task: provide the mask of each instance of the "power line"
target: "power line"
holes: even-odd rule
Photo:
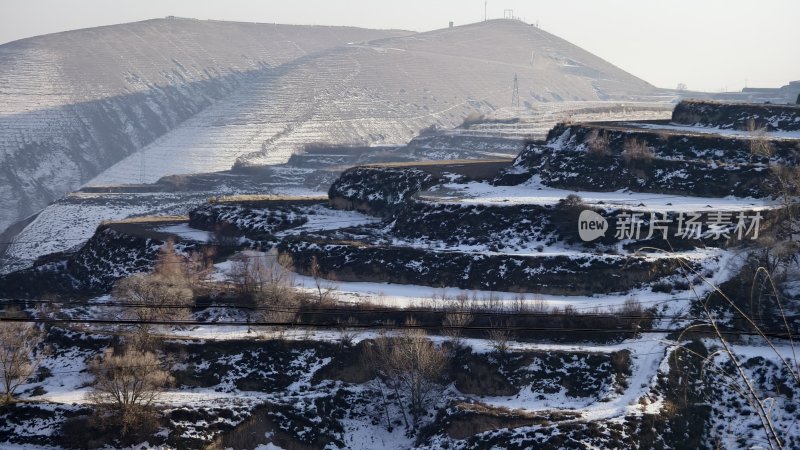
[[[642,314],[624,313],[625,304],[616,307],[620,309],[615,311],[611,305],[604,305],[608,309],[604,311],[575,313],[557,306],[544,306],[548,310],[537,312],[530,309],[530,300],[521,300],[517,308],[513,303],[509,306],[485,304],[485,300],[476,299],[477,304],[471,304],[461,307],[457,304],[445,305],[417,306],[408,308],[384,306],[377,308],[362,304],[343,303],[338,307],[318,307],[311,304],[311,308],[297,307],[285,307],[273,305],[254,305],[214,304],[205,305],[168,303],[152,304],[129,302],[82,303],[76,304],[63,301],[53,301],[41,299],[1,299],[0,306],[13,306],[35,304],[57,305],[63,308],[141,308],[186,310],[216,308],[228,308],[236,310],[275,312],[281,312],[310,315],[363,315],[386,314],[473,314],[483,316],[538,318],[560,317],[573,318],[606,318],[632,320],[662,319],[699,320],[706,320],[707,317],[676,314],[648,316],[643,309]],[[581,308],[584,309],[600,309],[601,305]],[[458,300],[450,299],[442,302],[455,302]],[[683,298],[680,300],[691,300],[695,298]],[[796,316],[787,316],[790,320]]]
[[[215,322],[190,320],[181,321],[177,320],[149,320],[145,321],[129,319],[63,319],[41,318],[5,318],[1,322],[48,324],[93,324],[116,325],[154,325],[177,326],[216,326],[268,327],[338,328],[357,329],[411,329],[434,330],[453,329],[483,331],[502,329],[511,332],[587,333],[605,333],[622,334],[626,333],[647,334],[665,334],[674,333],[680,330],[672,329],[654,329],[622,328],[616,329],[581,327],[538,327],[488,326],[464,325],[466,326],[409,324],[365,324],[313,323],[294,321],[219,321]],[[718,330],[723,334],[732,335],[763,336],[775,338],[800,338],[800,334],[728,330]]]
[[[0,298],[0,305],[5,303],[14,304],[32,303],[47,304],[60,304],[71,307],[81,307],[102,306],[107,305],[116,306],[126,304],[118,302],[90,303],[74,302],[52,299]],[[477,301],[482,302],[487,301],[510,302],[518,301],[529,302],[548,302],[548,299],[531,298],[527,296],[539,294],[527,293],[520,293],[521,298],[501,298],[491,296],[501,291],[476,291],[462,290],[466,293],[473,292],[485,292],[487,296],[481,297],[474,296],[467,298],[468,302]],[[698,297],[671,297],[673,298],[645,301],[636,301],[636,304],[661,303],[673,301],[698,300]],[[435,291],[441,289],[431,287],[434,294],[430,297],[425,297],[425,301],[438,301],[452,303],[459,301],[458,296],[438,297],[435,295]],[[211,304],[201,307],[233,307],[242,308],[246,306],[232,305],[218,305]],[[593,309],[603,305],[596,306],[587,306],[573,309]],[[185,305],[173,304],[166,304],[178,307],[186,307]],[[598,302],[607,301],[602,298],[597,298]],[[426,311],[425,307],[421,306],[419,311]],[[338,289],[334,288],[334,292],[341,293]],[[321,308],[337,310],[341,308]],[[135,304],[134,306],[147,306],[145,305]],[[317,289],[314,287],[306,287],[309,289]],[[455,309],[449,308],[448,311],[452,311]],[[561,300],[549,300],[552,301],[563,301]],[[392,309],[390,306],[385,308]]]
[[[670,315],[648,316],[644,310],[642,314],[621,314],[612,310],[594,312],[574,313],[555,307],[547,307],[549,311],[539,312],[528,311],[524,306],[520,308],[510,307],[493,307],[489,305],[471,305],[464,308],[457,308],[444,306],[440,307],[432,306],[428,308],[422,307],[411,308],[393,307],[373,308],[359,304],[342,304],[340,308],[332,307],[322,308],[284,307],[265,305],[213,305],[151,304],[124,302],[70,305],[60,302],[51,302],[44,300],[28,301],[22,299],[18,300],[0,302],[0,306],[24,306],[31,303],[39,304],[58,305],[63,308],[138,308],[186,310],[216,308],[226,308],[250,311],[281,312],[314,315],[364,315],[397,313],[402,314],[474,314],[482,316],[493,316],[534,317],[538,318],[555,317],[582,318],[594,317],[645,320],[649,318],[668,319],[704,320],[702,318],[680,315]],[[593,309],[598,307],[587,308]]]

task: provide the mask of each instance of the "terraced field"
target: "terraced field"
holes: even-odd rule
[[[133,215],[187,213],[213,196],[245,194],[324,194],[338,173],[350,166],[367,162],[502,158],[509,161],[523,151],[529,139],[543,139],[557,121],[577,117],[599,120],[666,118],[669,114],[669,104],[660,102],[565,102],[541,104],[530,110],[513,110],[502,108],[483,117],[480,122],[453,129],[443,129],[414,138],[405,146],[364,147],[360,148],[329,146],[292,156],[287,164],[269,166],[267,170],[224,172],[183,177],[167,177],[165,184],[137,185],[118,185],[117,182],[139,183],[143,161],[155,174],[180,169],[172,164],[199,171],[224,165],[237,157],[235,138],[258,132],[268,125],[255,123],[248,125],[210,126],[204,120],[213,116],[223,122],[227,116],[222,111],[236,118],[239,105],[237,98],[247,105],[251,101],[244,92],[210,107],[151,145],[113,167],[98,179],[112,174],[115,187],[89,186],[50,205],[29,224],[12,236],[14,241],[0,260],[3,272],[29,266],[38,256],[79,246],[90,238],[103,219],[120,219]],[[170,158],[175,152],[190,156],[194,159]],[[259,112],[255,109],[244,116],[255,117]]]
[[[778,323],[776,311],[751,316],[755,322],[743,322],[731,305],[754,310],[748,267],[770,239],[781,239],[787,205],[775,196],[766,168],[795,164],[798,140],[777,130],[772,134],[710,132],[712,127],[682,123],[673,121],[574,123],[556,125],[546,141],[530,142],[516,159],[373,163],[346,169],[332,184],[327,196],[236,195],[216,198],[190,211],[187,218],[172,217],[119,220],[103,225],[82,249],[41,259],[35,268],[0,277],[0,289],[35,297],[44,284],[58,285],[65,292],[93,293],[92,299],[65,304],[58,314],[79,321],[97,320],[115,307],[109,288],[120,277],[151,268],[162,243],[172,239],[183,252],[208,246],[221,251],[201,283],[231,293],[245,261],[256,261],[275,271],[277,258],[292,257],[281,270],[297,291],[309,296],[290,322],[252,322],[254,308],[222,296],[196,303],[190,320],[150,329],[166,343],[161,352],[188,356],[170,367],[182,384],[159,399],[166,430],[158,433],[173,446],[226,441],[264,421],[267,445],[318,442],[337,448],[585,448],[587,444],[600,448],[750,448],[752,443],[780,439],[789,448],[798,445],[796,353],[784,333],[797,333],[795,320]],[[43,376],[25,386],[21,395],[42,401],[6,414],[7,423],[27,424],[47,416],[48,428],[0,426],[0,438],[19,443],[52,443],[67,415],[82,415],[90,389],[85,369],[94,348],[109,338],[74,334],[59,338],[60,349],[44,359],[45,368],[70,368],[71,377]],[[369,349],[388,336],[403,336],[409,328],[430,330],[430,344],[450,353],[419,427],[401,422],[400,391],[384,396],[388,385],[370,368]],[[785,269],[791,274],[772,286],[783,293],[781,311],[797,311],[800,293],[796,288],[797,261],[789,259]],[[587,212],[606,221],[605,235],[586,240],[580,233],[581,216]],[[581,188],[581,174],[625,180],[622,189],[600,185]],[[731,182],[714,184],[716,195],[703,188],[710,170],[724,167]],[[745,198],[735,194],[750,177],[764,181],[763,190]],[[773,153],[754,154],[747,143],[760,139],[772,144]],[[669,174],[670,163],[693,163],[696,170]],[[452,314],[468,314],[468,326],[449,326]],[[763,397],[776,407],[765,411],[752,402]],[[97,334],[117,331],[115,323],[93,328]],[[571,175],[576,160],[594,169]],[[645,168],[654,167],[668,175],[655,178]],[[718,292],[730,294],[730,303],[719,302]],[[323,302],[322,292],[330,289],[336,296]],[[764,337],[753,331],[753,323],[767,330]],[[719,325],[718,333],[707,332],[711,322]],[[752,393],[741,393],[743,379]],[[762,298],[757,307],[772,308]],[[308,416],[321,418],[310,427]]]

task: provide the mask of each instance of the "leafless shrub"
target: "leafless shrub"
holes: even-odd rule
[[[634,297],[627,297],[622,306],[617,310],[617,314],[623,318],[623,320],[629,324],[631,329],[636,333],[640,327],[647,314],[639,300]]]
[[[241,297],[248,298],[260,290],[263,283],[262,278],[266,272],[265,267],[266,262],[262,256],[245,252],[238,254],[231,258],[231,265],[230,278],[237,292]]]
[[[604,156],[610,154],[609,141],[607,134],[605,130],[601,132],[595,128],[588,133],[584,141],[589,154],[597,156]]]
[[[185,256],[178,254],[173,243],[170,239],[161,248],[157,256],[153,273],[163,279],[176,286],[181,285],[190,289],[194,292],[198,285],[208,274],[213,266],[213,262],[214,252],[213,248],[206,248],[195,252],[191,252]]]
[[[537,298],[530,302],[526,302],[527,312],[534,314],[541,314],[543,315],[548,313],[551,309],[545,301],[541,298]]]
[[[791,237],[794,233],[798,232],[797,219],[796,215],[797,211],[797,205],[796,200],[800,194],[800,168],[796,166],[791,166],[783,164],[771,166],[772,176],[778,189],[777,193],[781,200],[788,220],[782,230],[779,230],[779,234],[783,234],[783,237]]]
[[[238,292],[254,312],[250,317],[255,321],[275,324],[276,329],[281,330],[285,329],[285,325],[293,323],[297,316],[300,298],[295,286],[292,257],[286,254],[280,255],[274,249],[266,254],[255,253],[239,255],[234,261],[232,276]]]
[[[750,134],[750,152],[752,157],[762,157],[769,158],[774,155],[775,150],[767,135],[767,131],[765,127],[760,127],[753,118],[749,118],[746,123],[746,129]]]
[[[626,138],[624,142],[622,157],[627,165],[637,161],[644,162],[651,162],[654,158],[654,153],[652,149],[646,145],[644,141],[636,138]]]
[[[487,337],[490,345],[496,354],[498,359],[503,362],[507,359],[510,349],[510,344],[513,334],[510,328],[508,321],[490,321],[490,330],[487,330]]]
[[[639,316],[643,314],[644,310],[641,303],[637,298],[633,297],[627,297],[624,302],[619,308],[617,312],[621,315],[626,317],[635,316]]]
[[[213,262],[215,251],[212,247],[207,247],[199,251],[190,253],[184,263],[185,270],[184,274],[190,286],[196,291],[198,284],[204,280],[209,274],[213,267]]]
[[[337,320],[337,327],[339,334],[339,343],[342,348],[346,347],[348,348],[353,346],[359,333],[357,327],[359,324],[357,319],[351,316],[345,321]]]
[[[445,313],[443,323],[444,333],[449,336],[454,347],[459,347],[463,342],[463,328],[469,326],[474,319],[471,307],[469,303],[469,296],[465,293],[461,293],[454,299],[452,304]]]

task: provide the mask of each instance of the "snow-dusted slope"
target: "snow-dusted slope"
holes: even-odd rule
[[[521,106],[532,106],[542,102],[574,101],[635,98],[653,100],[656,89],[589,53],[539,29],[516,20],[496,20],[402,37],[385,39],[361,45],[355,44],[329,52],[299,64],[287,77],[292,77],[300,88],[293,90],[295,101],[308,111],[306,120],[289,126],[255,153],[240,158],[239,163],[244,165],[272,163],[278,155],[299,150],[307,142],[323,142],[357,144],[404,144],[420,130],[432,124],[448,128],[459,124],[472,111],[486,112],[511,105],[514,77],[518,79]],[[284,113],[286,108],[276,102],[271,109]]]
[[[566,100],[596,100],[622,93],[616,88],[625,84],[625,95],[643,95],[651,92],[650,86],[592,55],[549,34],[521,22],[500,20],[419,34],[412,38],[390,38],[363,44],[354,43],[300,60],[280,71],[260,73],[233,95],[198,115],[170,134],[148,146],[141,154],[132,155],[93,180],[90,184],[110,184],[154,181],[165,175],[228,169],[238,158],[240,165],[259,165],[285,162],[290,155],[310,143],[374,145],[405,144],[420,130],[434,124],[448,128],[458,124],[473,111],[487,112],[510,104],[514,75],[518,77],[522,102],[527,104]],[[530,52],[548,56],[548,64],[530,63]],[[576,72],[577,65],[593,72]]]
[[[111,165],[147,144],[263,72],[273,72],[289,62],[337,45],[407,34],[407,32],[369,30],[339,27],[316,27],[233,23],[179,19],[162,19],[53,34],[13,42],[0,46],[0,168],[0,230],[81,185]]]
[[[111,193],[89,189],[90,193],[73,194],[51,204],[16,236],[0,263],[0,273],[29,266],[35,258],[56,251],[64,251],[89,239],[102,220],[112,220],[140,214],[185,214],[211,196],[246,194],[278,194],[289,195],[306,194],[308,189],[321,189],[320,194],[327,192],[328,184],[320,175],[328,170],[327,166],[355,164],[355,158],[316,158],[312,152],[303,156],[314,161],[313,165],[273,167],[275,176],[265,179],[248,178],[247,174],[218,174],[212,177],[216,182],[191,192],[153,193],[129,189],[115,190]],[[412,140],[408,146],[397,149],[395,154],[414,159],[442,159],[514,156],[524,149],[528,138],[543,139],[557,121],[572,118],[578,120],[666,119],[670,114],[669,103],[589,102],[553,102],[540,104],[531,109],[501,108],[486,116],[486,121],[463,128],[441,130]],[[236,136],[246,136],[245,130],[257,135],[259,129],[267,129],[266,125],[257,123],[203,128],[203,122],[213,116],[222,121],[226,113],[254,117],[258,108],[236,110],[235,105],[247,101],[247,90],[230,95],[232,100],[218,102],[187,121],[164,137],[105,172],[96,180],[139,182],[142,161],[146,164],[144,174],[156,174],[181,169],[185,171],[221,166],[228,167],[236,156],[237,141],[242,147],[259,140],[234,140]],[[322,179],[320,188],[305,184],[305,179]],[[376,151],[374,161],[385,161],[386,156]],[[184,156],[180,158],[170,157],[177,152]]]
[[[228,168],[236,161],[243,165],[280,163],[309,143],[360,144],[403,144],[433,123],[446,127],[457,125],[472,111],[486,112],[510,105],[514,76],[518,78],[521,105],[568,100],[653,99],[655,88],[567,42],[520,21],[499,20],[412,35],[406,32],[327,27],[308,27],[166,19],[55,34],[0,45],[0,160],[6,170],[0,173],[0,230],[90,180],[95,184],[153,181],[167,174],[205,172]],[[117,163],[114,168],[98,177],[103,170]],[[146,152],[133,154],[146,145]]]

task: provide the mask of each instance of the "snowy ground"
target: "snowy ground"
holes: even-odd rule
[[[776,201],[761,199],[728,197],[722,198],[713,198],[633,192],[628,191],[600,192],[575,191],[553,188],[542,185],[539,178],[535,176],[524,184],[513,186],[493,186],[484,182],[475,182],[463,184],[447,184],[419,194],[417,198],[422,201],[450,204],[483,204],[496,206],[522,204],[554,205],[571,194],[578,195],[586,204],[607,208],[625,208],[633,211],[652,212],[672,212],[757,211],[780,207]]]
[[[6,253],[0,261],[0,273],[6,272],[30,266],[37,257],[78,247],[91,237],[101,222],[118,220],[133,216],[157,214],[162,215],[186,215],[196,202],[204,201],[208,194],[184,195],[169,193],[148,193],[146,194],[75,194],[51,205],[40,213],[38,217],[14,238]]]
[[[213,239],[213,234],[207,231],[194,229],[189,226],[188,223],[182,223],[154,228],[155,231],[173,234],[183,239],[206,243],[209,242]]]
[[[571,410],[580,413],[582,420],[594,421],[646,412],[657,412],[661,405],[657,403],[652,404],[647,408],[642,408],[638,400],[647,395],[656,380],[659,370],[667,370],[663,360],[669,356],[668,347],[673,344],[666,340],[666,334],[648,334],[641,338],[628,340],[620,344],[600,346],[588,346],[516,343],[511,346],[516,351],[539,351],[612,353],[622,350],[631,351],[632,374],[628,379],[628,387],[621,395],[613,391],[600,393],[600,399],[576,399],[560,393],[545,395],[525,389],[516,395],[505,397],[488,397],[481,400],[489,405],[532,412],[559,410]],[[480,351],[486,342],[469,340],[467,344]],[[483,348],[483,351],[491,351],[491,348]]]
[[[45,208],[36,218],[15,237],[6,252],[0,259],[0,274],[31,266],[34,260],[38,257],[79,247],[93,235],[97,227],[104,221],[113,221],[135,216],[152,215],[187,215],[191,210],[213,196],[253,193],[238,186],[239,182],[218,191],[177,193],[166,192],[146,193],[75,193]],[[266,194],[309,197],[324,194],[296,185],[271,186],[268,182],[251,186],[261,194]],[[208,233],[190,229],[186,226],[179,226],[173,229],[176,234],[194,240],[207,240]]]
[[[276,237],[281,237],[309,232],[338,229],[358,226],[381,222],[380,219],[355,211],[337,210],[321,206],[312,209],[313,213],[306,216],[308,221],[302,226],[276,233]]]
[[[783,440],[784,448],[797,448],[800,443],[798,439],[797,396],[800,391],[800,385],[795,381],[795,377],[800,377],[797,349],[785,343],[776,343],[774,350],[766,346],[764,342],[755,337],[751,343],[735,344],[730,346],[755,392],[758,399],[764,403],[766,414]],[[747,400],[747,388],[741,376],[730,364],[730,357],[725,353],[717,353],[708,365],[707,370],[719,378],[712,384],[716,390],[712,406],[711,423],[709,428],[710,438],[718,441],[721,447],[734,449],[759,448],[748,445],[754,442],[766,444],[766,436],[764,426],[759,419],[754,404]],[[706,340],[705,345],[719,347],[719,342]]]
[[[656,130],[674,131],[682,133],[692,133],[711,134],[723,136],[748,138],[755,136],[771,139],[800,139],[800,131],[766,131],[762,133],[758,133],[746,130],[724,129],[717,127],[708,127],[693,125],[687,125],[671,123],[669,124],[660,124],[629,122],[625,121],[624,126],[649,130]]]
[[[347,303],[366,303],[382,306],[400,308],[429,307],[442,307],[453,303],[456,298],[465,296],[478,305],[490,303],[503,305],[510,308],[517,302],[541,303],[552,308],[574,307],[577,311],[611,311],[624,305],[630,299],[636,300],[646,308],[655,307],[661,315],[670,318],[660,321],[659,327],[678,327],[684,322],[680,317],[688,312],[690,304],[703,296],[738,272],[743,257],[733,252],[710,249],[704,251],[703,270],[708,276],[708,283],[693,285],[687,290],[673,293],[655,292],[648,286],[617,294],[598,294],[587,296],[547,295],[537,293],[467,290],[452,287],[438,288],[416,285],[368,282],[321,281],[324,287],[333,287],[338,300]],[[292,279],[298,289],[313,294],[316,289],[316,282],[313,278],[293,273]],[[220,281],[229,280],[232,264],[230,260],[215,265],[211,278]],[[221,330],[217,327],[210,327],[207,331],[217,338],[231,338],[229,336],[241,336],[242,330]],[[275,259],[261,252],[244,252],[249,257],[263,256],[268,265]]]

